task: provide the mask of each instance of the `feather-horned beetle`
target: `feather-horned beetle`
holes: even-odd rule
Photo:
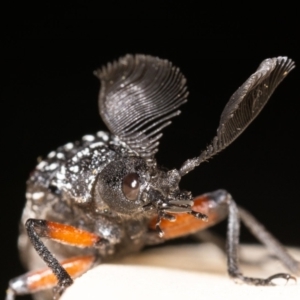
[[[274,253],[292,273],[300,274],[300,266],[249,212],[237,206],[229,193],[220,190],[194,198],[191,193],[179,189],[179,183],[182,177],[225,148],[241,134],[262,109],[277,86],[294,67],[293,61],[285,57],[280,57],[264,60],[256,71],[233,95],[222,112],[217,134],[207,148],[197,157],[186,161],[179,170],[165,171],[158,166],[154,157],[157,152],[162,129],[171,123],[171,119],[181,112],[177,109],[187,101],[186,80],[179,70],[166,60],[144,55],[126,56],[94,73],[102,81],[99,97],[100,115],[110,131],[84,136],[81,141],[67,144],[50,153],[46,159],[40,162],[28,180],[26,197],[27,201],[22,217],[19,241],[20,252],[25,265],[32,271],[9,281],[6,300],[13,300],[16,295],[34,294],[36,299],[42,299],[54,297],[49,290],[53,286],[55,299],[73,282],[72,278],[79,276],[96,264],[123,255],[141,250],[144,246],[158,244],[170,239],[194,233],[207,228],[228,217],[227,244],[228,272],[230,276],[248,284],[261,285],[273,285],[273,279],[280,278],[290,279],[295,277],[285,273],[276,274],[264,279],[244,276],[239,268],[237,251],[239,239],[239,223],[241,219],[254,235]],[[48,268],[40,269],[42,260],[47,264]],[[48,239],[46,246],[40,239],[44,237]]]

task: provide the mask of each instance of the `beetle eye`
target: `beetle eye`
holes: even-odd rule
[[[128,200],[132,200],[132,201],[136,200],[139,194],[140,186],[139,175],[135,173],[130,173],[123,178],[122,186],[122,190],[124,195]]]

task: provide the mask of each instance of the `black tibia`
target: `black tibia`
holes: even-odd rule
[[[231,277],[238,279],[245,283],[255,285],[274,285],[273,279],[283,278],[287,280],[292,279],[296,280],[294,277],[286,273],[281,273],[275,274],[265,279],[249,277],[244,276],[239,268],[238,251],[240,227],[240,219],[245,222],[245,224],[252,232],[256,238],[257,238],[273,252],[283,263],[287,265],[292,272],[296,269],[299,273],[299,263],[294,260],[287,254],[283,248],[266,230],[263,226],[242,208],[240,214],[236,204],[229,195],[227,199],[228,209],[229,214],[228,217],[227,240],[227,248],[228,272]],[[294,263],[294,267],[290,267],[293,265]]]
[[[54,299],[60,295],[64,290],[66,288],[71,285],[73,281],[70,276],[66,271],[60,264],[58,261],[47,248],[41,240],[40,237],[44,236],[46,231],[46,220],[28,219],[25,225],[27,230],[28,236],[34,248],[47,265],[52,271],[58,280],[58,284],[54,291],[54,295],[55,293]]]
[[[300,263],[291,256],[283,246],[273,235],[268,232],[264,226],[247,211],[239,206],[239,215],[242,221],[247,227],[254,236],[262,243],[266,246],[270,253],[271,253],[279,259],[291,272],[295,274],[300,275]]]

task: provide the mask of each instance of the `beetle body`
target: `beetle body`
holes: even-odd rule
[[[56,298],[73,282],[72,278],[76,278],[94,265],[130,253],[137,252],[147,245],[161,243],[166,240],[195,233],[215,224],[228,216],[227,251],[229,275],[248,284],[263,285],[273,285],[272,280],[278,278],[292,279],[290,274],[280,273],[265,279],[244,276],[239,269],[237,251],[239,239],[239,220],[241,219],[260,241],[276,254],[293,273],[300,273],[299,263],[289,256],[276,240],[263,229],[259,231],[255,230],[261,224],[242,208],[238,208],[230,194],[222,190],[217,191],[194,198],[191,192],[179,189],[180,179],[200,164],[224,149],[241,134],[262,109],[277,86],[294,67],[293,61],[285,57],[274,58],[263,61],[256,72],[234,93],[223,111],[217,133],[211,143],[199,156],[186,161],[179,170],[164,170],[157,165],[155,158],[162,129],[171,123],[170,119],[181,113],[176,109],[187,101],[186,80],[179,70],[166,60],[144,55],[128,55],[94,73],[101,81],[101,88],[99,96],[99,112],[110,132],[101,131],[93,135],[86,135],[80,141],[67,144],[50,153],[47,158],[39,163],[28,180],[26,196],[27,200],[21,222],[21,233],[19,239],[19,247],[22,259],[29,270],[41,268],[45,262],[49,268],[31,272],[11,280],[7,294],[7,300],[12,300],[17,295],[33,293],[55,286],[54,294]],[[44,299],[51,296],[44,294],[36,294],[36,299]],[[42,243],[41,238],[47,238],[47,244]]]

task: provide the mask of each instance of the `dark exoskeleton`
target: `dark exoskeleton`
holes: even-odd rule
[[[293,61],[285,57],[280,57],[264,60],[256,71],[232,96],[222,113],[216,136],[205,150],[197,157],[186,161],[179,170],[164,171],[157,164],[154,156],[158,149],[162,129],[170,124],[173,117],[179,115],[179,107],[187,101],[186,78],[169,61],[146,55],[127,55],[95,72],[101,83],[99,102],[100,115],[110,131],[84,136],[80,141],[67,144],[50,153],[47,158],[39,163],[29,179],[26,195],[27,201],[22,217],[19,244],[22,261],[31,272],[10,280],[6,300],[12,300],[17,295],[33,293],[36,299],[57,298],[72,283],[74,278],[85,272],[93,266],[119,256],[138,251],[147,245],[159,244],[169,239],[196,233],[228,217],[227,241],[228,275],[248,284],[261,285],[272,285],[275,278],[295,278],[287,273],[279,273],[264,279],[244,276],[239,268],[237,250],[239,241],[240,219],[267,248],[280,259],[293,274],[300,274],[300,264],[291,257],[273,236],[247,211],[237,206],[229,193],[220,190],[194,198],[191,193],[179,189],[180,178],[225,148],[241,134],[262,109],[277,86],[294,67]],[[45,243],[40,238],[46,238]]]

